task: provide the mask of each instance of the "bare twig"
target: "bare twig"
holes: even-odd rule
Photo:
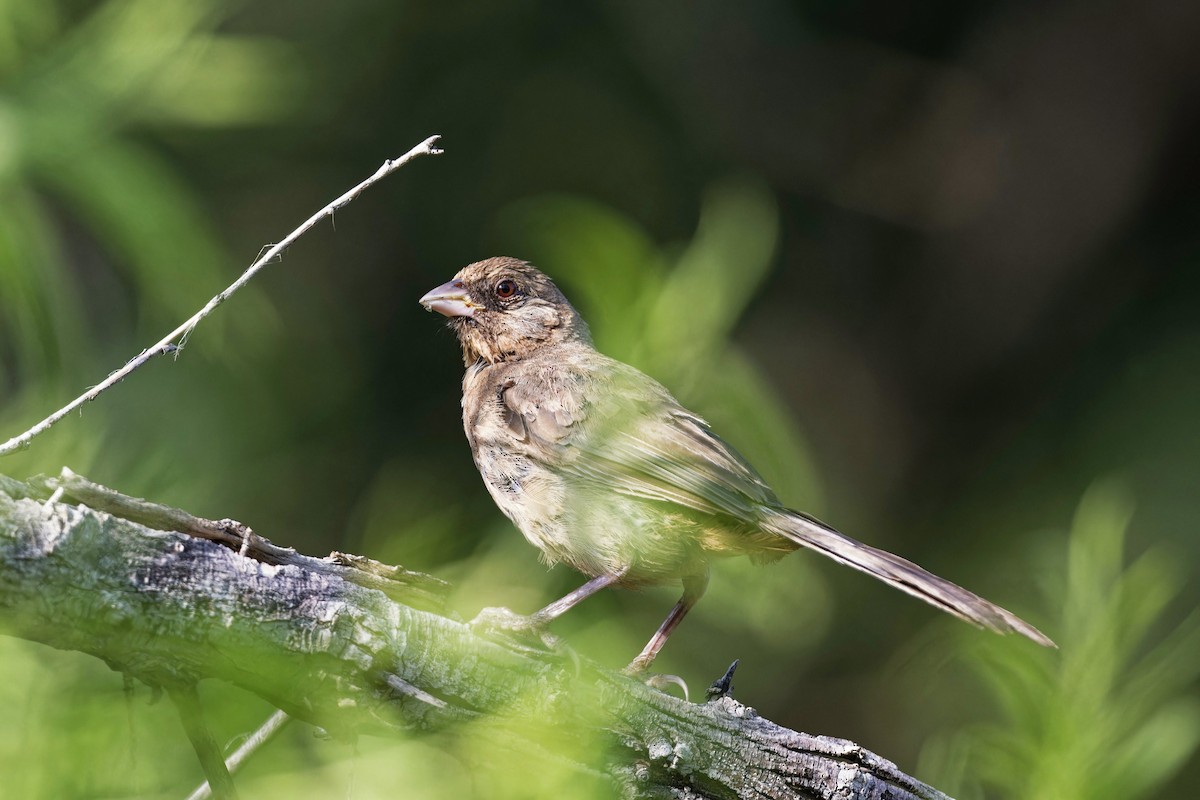
[[[243,286],[268,264],[325,217],[330,217],[369,187],[419,156],[440,154],[442,150],[434,146],[440,136],[432,136],[398,158],[386,161],[375,173],[327,205],[294,230],[278,243],[266,248],[257,260],[235,281],[211,299],[194,315],[152,346],[144,350],[101,382],[23,433],[0,445],[0,456],[11,454],[28,447],[32,439],[46,431],[64,417],[84,404],[93,400],[156,356],[180,350],[196,325]]]
[[[168,687],[167,691],[177,709],[186,733],[193,746],[214,796],[220,800],[237,800],[238,794],[220,748],[204,721],[200,704],[194,682],[180,686]]]
[[[251,734],[225,762],[225,766],[229,773],[234,774],[247,759],[285,727],[291,718],[287,713],[277,709],[260,727]],[[206,800],[214,795],[207,780],[188,796],[187,800]]]

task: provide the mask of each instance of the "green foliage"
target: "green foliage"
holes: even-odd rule
[[[1121,248],[1073,232],[1058,261],[1019,271],[978,256],[1026,225],[1004,209],[1072,207],[1029,242],[1095,217],[1093,204],[1064,203],[1042,170],[1013,170],[1002,192],[955,148],[954,104],[925,96],[912,64],[936,86],[973,84],[974,65],[941,60],[992,35],[975,14],[896,14],[900,38],[939,29],[937,51],[916,52],[878,27],[864,38],[853,13],[815,24],[795,10],[762,6],[738,25],[691,37],[702,20],[588,4],[498,4],[454,15],[433,4],[240,3],[233,0],[0,0],[0,423],[7,438],[64,402],[190,314],[243,268],[253,253],[229,256],[224,241],[255,250],[399,149],[432,132],[446,133],[447,158],[412,170],[303,240],[286,281],[266,277],[205,323],[178,364],[156,363],[0,467],[16,476],[70,465],[117,487],[213,516],[238,516],[278,541],[315,552],[342,546],[454,580],[456,609],[469,616],[486,604],[533,610],[580,580],[567,569],[547,571],[482,491],[455,420],[456,349],[414,300],[466,261],[507,251],[551,271],[587,315],[602,349],[653,374],[749,457],[789,504],[822,514],[826,481],[860,519],[882,522],[860,534],[1010,604],[974,580],[1006,534],[940,523],[937,513],[1052,520],[1091,476],[1127,467],[1141,499],[1140,542],[1171,539],[1123,563],[1125,504],[1110,486],[1088,494],[1062,565],[1052,541],[1007,574],[1070,575],[1056,593],[1058,654],[965,630],[947,637],[979,674],[969,686],[922,676],[921,692],[958,713],[913,773],[961,797],[1150,797],[1196,753],[1197,621],[1169,627],[1173,606],[1195,602],[1196,426],[1196,247],[1179,239],[1199,229],[1186,192],[1143,204],[1131,190]],[[903,702],[879,680],[879,663],[912,632],[879,610],[893,600],[922,623],[933,613],[800,554],[767,569],[738,560],[717,564],[708,595],[666,648],[659,665],[700,688],[740,656],[739,696],[783,723],[856,739],[903,764],[923,738],[921,714],[880,719],[878,705]],[[0,796],[182,796],[200,774],[168,703],[150,704],[142,686],[127,705],[117,675],[92,659],[0,638],[0,704],[12,713],[0,736]],[[296,725],[238,778],[244,796],[462,797],[477,791],[470,740],[326,742]],[[553,628],[583,653],[618,667],[640,647],[677,595],[669,588],[594,597]],[[983,224],[914,231],[837,200],[863,174],[918,206],[957,183],[998,194]],[[218,740],[251,729],[270,712],[266,703],[217,685],[204,695]],[[1045,126],[1029,102],[978,108],[987,131],[1063,131],[1047,158],[1074,151],[1069,124]],[[754,310],[753,299],[778,286],[805,286],[788,304],[806,325],[775,315],[753,353],[734,327]],[[813,366],[804,409],[780,399],[778,363]],[[1182,141],[1150,104],[1133,127]],[[1107,180],[1147,169],[1114,159],[1109,170],[1075,170]],[[544,774],[546,793],[575,796],[569,775]],[[933,174],[903,154],[948,152]],[[833,629],[830,584],[845,579],[838,623]],[[521,797],[521,768],[493,784]],[[705,187],[694,235],[671,242],[692,225],[698,187]],[[1004,722],[981,728],[991,698]],[[1046,300],[1041,312],[1013,303],[1020,296]],[[769,109],[772,96],[808,98]]]
[[[274,42],[215,33],[216,26],[228,12],[228,3],[143,0],[108,0],[80,16],[62,4],[45,0],[17,0],[0,4],[0,207],[0,332],[0,369],[0,389],[10,396],[0,420],[9,429],[101,376],[87,371],[104,347],[88,333],[89,328],[128,330],[134,320],[118,302],[117,284],[128,281],[147,302],[140,314],[157,327],[185,319],[230,279],[233,267],[193,190],[161,155],[138,138],[139,130],[244,125],[277,118],[290,109],[298,72],[286,49]],[[78,235],[101,246],[103,262],[84,271],[66,250],[79,248]],[[85,445],[41,453],[49,465],[58,457],[86,469],[88,449]],[[253,319],[268,313],[261,297],[248,300]],[[226,316],[210,325],[214,334],[229,327],[237,317]]]
[[[227,283],[241,266],[227,254],[194,187],[146,136],[147,132],[252,124],[278,118],[292,107],[297,70],[290,53],[276,42],[217,33],[230,3],[110,0],[79,13],[75,4],[45,0],[11,0],[0,3],[0,401],[0,422],[7,438],[63,403],[190,314]],[[95,660],[5,639],[0,680],[10,717],[0,751],[0,795],[25,797],[152,796],[165,782],[174,788],[194,772],[194,759],[175,737],[180,729],[167,702],[148,707],[144,688],[126,704],[119,677]],[[159,437],[156,452],[131,452],[112,445],[121,420],[147,420],[147,397],[128,397],[124,406],[101,403],[89,407],[87,433],[43,438],[33,451],[7,460],[3,469],[19,474],[70,464],[84,471],[101,456],[110,464],[128,458],[146,471],[183,459],[189,437]],[[271,309],[251,290],[242,308],[250,316],[218,315],[204,333],[234,332],[239,338],[262,339]],[[269,707],[256,700],[233,707],[214,714],[219,727],[252,728]],[[131,309],[130,293],[142,302]]]
[[[961,799],[984,796],[1034,800],[1132,800],[1159,796],[1161,789],[1195,753],[1200,742],[1200,704],[1193,691],[1200,674],[1200,611],[1172,626],[1168,620],[1188,578],[1186,567],[1163,546],[1152,547],[1128,564],[1124,556],[1126,531],[1133,512],[1132,502],[1120,485],[1109,482],[1095,485],[1082,499],[1068,540],[1065,583],[1053,590],[1055,606],[1061,608],[1060,624],[1053,626],[1061,651],[1036,653],[992,639],[972,639],[966,661],[997,705],[1004,722],[960,732],[934,742],[927,751],[928,779],[953,792],[954,775],[962,782]]]

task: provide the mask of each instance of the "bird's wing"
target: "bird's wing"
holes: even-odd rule
[[[662,386],[630,367],[606,360],[586,367],[557,364],[543,371],[539,379],[513,384],[502,393],[511,431],[528,444],[528,451],[559,472],[603,489],[754,523],[771,538],[815,550],[971,622],[1002,632],[1016,631],[1043,645],[1055,646],[1046,636],[1008,611],[900,557],[853,540],[812,517],[782,507],[762,478],[735,450],[715,435],[703,420],[681,407]],[[758,541],[754,550],[788,549]]]
[[[556,364],[534,379],[514,383],[502,393],[510,429],[519,438],[527,439],[539,459],[572,478],[635,497],[677,504],[694,510],[748,520],[757,517],[756,506],[778,506],[778,499],[751,465],[738,452],[712,432],[706,421],[683,408],[661,385],[631,367],[595,354],[583,364]]]

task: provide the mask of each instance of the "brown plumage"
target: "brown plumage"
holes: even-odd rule
[[[586,323],[549,278],[520,259],[499,257],[468,265],[450,282],[424,295],[421,304],[448,317],[462,347],[466,372],[463,384],[464,427],[477,466],[495,503],[550,562],[564,562],[592,578],[587,584],[527,619],[530,625],[543,624],[605,586],[636,586],[681,582],[685,594],[629,669],[647,668],[674,628],[704,592],[711,559],[744,554],[757,561],[770,561],[803,546],[864,572],[967,621],[1001,633],[1017,632],[1047,647],[1054,644],[1037,629],[1002,608],[893,554],[859,543],[810,516],[786,508],[747,461],[653,379],[594,350]]]

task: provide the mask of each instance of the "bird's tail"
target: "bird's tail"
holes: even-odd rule
[[[861,543],[806,515],[793,511],[773,510],[764,514],[762,527],[804,547],[821,553],[836,561],[864,572],[894,587],[975,625],[1005,634],[1012,632],[1019,633],[1044,646],[1056,647],[1055,643],[1034,627],[1010,612],[945,579],[938,577],[906,559]]]

